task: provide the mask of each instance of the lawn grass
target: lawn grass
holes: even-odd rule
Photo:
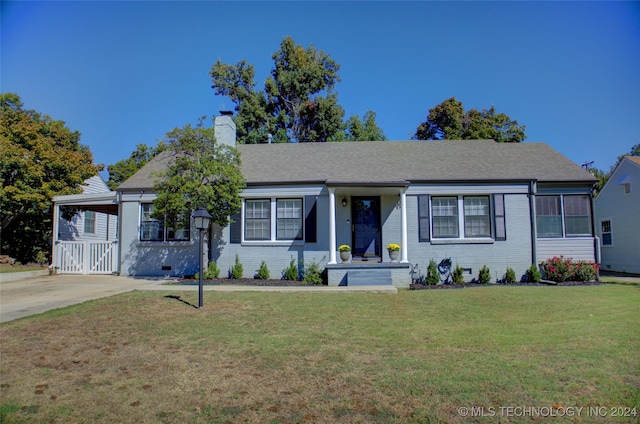
[[[5,273],[24,272],[35,271],[39,271],[46,270],[47,268],[40,266],[36,265],[30,266],[24,265],[14,266],[10,266],[6,265],[4,266],[0,266],[0,274]]]
[[[639,286],[606,285],[582,287],[493,287],[452,290],[400,291],[398,295],[206,292],[202,311],[189,306],[197,303],[197,293],[135,292],[90,302],[1,325],[0,422],[195,422],[342,422],[419,423],[442,422],[550,422],[548,418],[501,413],[500,407],[554,408],[556,414],[571,407],[640,408],[640,332],[638,324],[640,293]],[[637,416],[619,418],[590,416],[567,417],[565,422],[637,422]],[[484,407],[492,417],[461,417],[460,407]],[[181,295],[181,301],[165,295]]]

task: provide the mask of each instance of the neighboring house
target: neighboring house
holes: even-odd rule
[[[544,143],[497,143],[490,140],[476,141],[398,141],[237,145],[247,186],[242,193],[242,210],[226,228],[212,227],[207,240],[209,260],[216,261],[224,277],[238,256],[247,277],[253,277],[263,260],[275,278],[294,260],[306,264],[316,261],[326,268],[330,285],[355,284],[357,280],[373,281],[379,273],[399,287],[408,287],[410,281],[409,266],[418,263],[424,274],[431,258],[438,262],[447,258],[464,268],[466,282],[476,278],[481,267],[487,264],[494,279],[502,279],[508,266],[523,277],[530,265],[560,255],[578,260],[595,261],[596,255],[591,193],[596,178]],[[167,166],[168,154],[160,154],[119,187],[116,196],[119,209],[119,272],[123,275],[150,276],[173,276],[194,275],[198,270],[198,232],[190,228],[179,228],[152,218],[154,174]],[[235,145],[235,126],[229,114],[215,119],[217,142]],[[342,243],[352,246],[352,261],[340,263],[337,249]],[[391,242],[401,246],[399,262],[391,262],[385,246]]]
[[[109,274],[117,271],[118,252],[117,248],[118,228],[118,206],[115,192],[109,190],[105,182],[98,174],[85,181],[82,194],[58,196],[54,197],[53,242],[53,264],[60,272],[71,273],[98,273]],[[62,217],[61,208],[70,208],[78,212],[68,221]]]
[[[596,222],[597,233],[600,240],[602,270],[640,274],[640,156],[625,156],[617,166],[595,200]]]

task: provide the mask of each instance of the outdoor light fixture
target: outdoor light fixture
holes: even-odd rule
[[[212,217],[204,207],[201,207],[193,213],[194,224],[195,228],[199,230],[199,291],[198,308],[202,308],[203,304],[203,256],[204,234],[204,230],[208,229],[211,221]]]
[[[347,201],[346,197],[342,199],[342,206],[345,207],[347,206]]]

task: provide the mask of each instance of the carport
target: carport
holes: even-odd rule
[[[118,226],[119,206],[116,192],[104,192],[102,193],[54,196],[52,247],[52,265],[59,273],[68,274],[115,274],[119,272]],[[82,236],[74,237],[61,237],[60,223],[61,219],[61,209],[66,207],[80,211],[92,211],[107,216],[102,233],[91,237]],[[112,223],[112,215],[116,217],[115,227]]]

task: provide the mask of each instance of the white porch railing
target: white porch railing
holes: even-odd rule
[[[58,272],[68,274],[110,274],[117,271],[118,244],[114,241],[59,241],[55,243],[54,251],[55,262],[54,265],[58,268]]]

